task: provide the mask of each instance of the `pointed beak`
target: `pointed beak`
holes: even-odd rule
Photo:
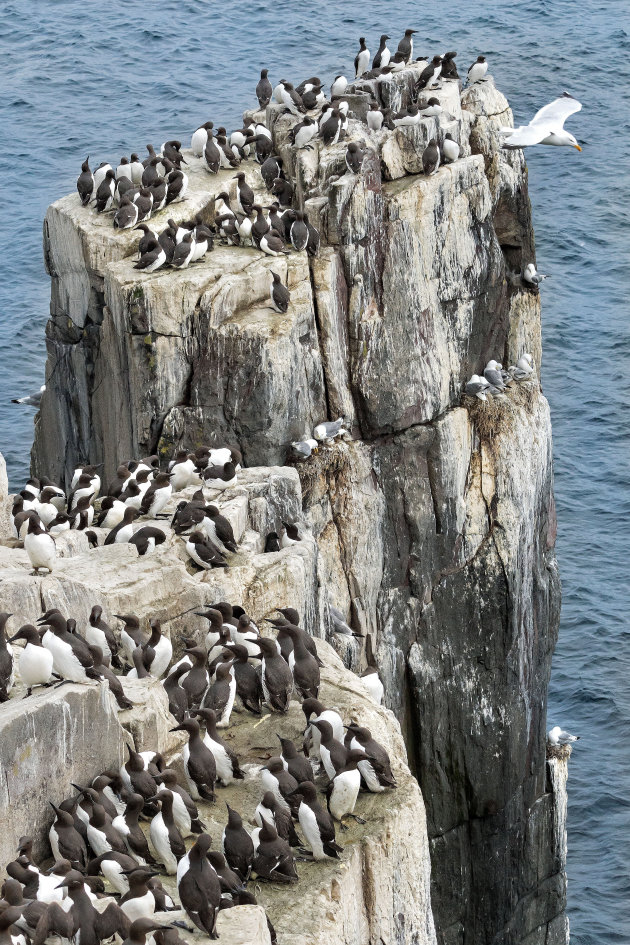
[[[577,150],[581,152],[582,150],[582,148],[578,145],[577,144],[573,146],[577,149]]]
[[[66,881],[65,880],[59,884],[54,888],[58,889],[65,888],[67,885]]]

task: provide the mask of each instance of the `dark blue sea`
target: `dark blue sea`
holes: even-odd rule
[[[554,662],[549,720],[582,734],[571,761],[569,824],[569,909],[574,945],[630,943],[630,566],[630,251],[625,224],[630,208],[630,6],[626,0],[508,0],[417,2],[312,3],[185,0],[108,0],[107,4],[72,0],[5,1],[0,7],[0,121],[3,131],[0,230],[0,442],[14,488],[27,477],[33,411],[11,405],[10,400],[43,384],[49,287],[41,253],[41,226],[47,204],[74,188],[81,162],[89,152],[93,165],[174,137],[188,142],[191,131],[208,118],[235,128],[244,107],[251,105],[260,67],[269,66],[272,78],[302,78],[314,73],[327,80],[350,67],[361,34],[374,52],[381,31],[398,38],[407,27],[417,27],[417,54],[457,49],[462,73],[479,53],[487,55],[496,83],[510,99],[518,124],[566,89],[582,101],[584,110],[567,123],[585,150],[539,148],[528,151],[539,269],[553,275],[543,286],[544,385],[553,413],[559,556],[564,588],[561,636]]]

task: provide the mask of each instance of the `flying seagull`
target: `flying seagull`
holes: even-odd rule
[[[564,130],[564,123],[569,116],[581,110],[582,106],[580,102],[568,93],[564,91],[563,95],[539,110],[528,125],[519,127],[514,129],[505,127],[499,129],[500,133],[507,136],[503,142],[503,148],[522,148],[539,144],[558,146],[570,146],[582,151],[574,136]]]

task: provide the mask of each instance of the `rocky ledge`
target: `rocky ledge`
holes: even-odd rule
[[[553,945],[566,940],[564,859],[558,851],[564,801],[553,791],[563,780],[546,776],[545,731],[547,688],[558,625],[560,590],[554,552],[555,528],[549,407],[535,379],[517,396],[508,391],[503,410],[491,417],[460,398],[464,382],[493,358],[509,365],[529,351],[540,374],[540,296],[522,285],[519,273],[535,257],[526,168],[520,153],[499,150],[496,128],[512,122],[508,103],[490,80],[460,93],[458,83],[446,82],[437,94],[446,114],[372,136],[358,119],[349,120],[349,139],[367,141],[368,152],[359,175],[346,174],[343,144],[295,153],[287,140],[291,120],[272,104],[264,115],[302,208],[321,234],[322,248],[313,260],[297,253],[271,260],[252,248],[220,247],[186,271],[140,275],[133,269],[135,234],[115,232],[69,195],[48,209],[44,230],[46,261],[53,282],[46,381],[33,454],[33,471],[65,477],[78,461],[104,462],[108,476],[121,459],[213,440],[237,443],[248,465],[285,462],[288,446],[324,417],[345,416],[353,438],[321,452],[300,467],[302,519],[317,545],[317,581],[353,626],[368,635],[385,685],[387,704],[401,721],[410,759],[425,798],[432,863],[432,905],[439,942]],[[235,186],[230,170],[211,177],[192,157],[188,201],[170,208],[176,222],[200,213],[212,222],[216,194]],[[460,159],[428,178],[419,173],[424,144],[448,131],[460,142]],[[409,103],[414,66],[370,90],[395,108]],[[289,312],[279,316],[267,307],[271,267],[292,290]],[[267,203],[257,166],[251,160],[241,165],[251,186]],[[357,668],[365,657],[356,645],[339,642],[346,664]],[[366,101],[361,82],[346,96],[358,117]]]
[[[180,539],[160,520],[168,539],[153,554],[140,558],[132,544],[90,548],[83,532],[59,545],[63,554],[50,577],[33,577],[24,550],[0,545],[0,590],[4,605],[20,623],[35,622],[43,610],[55,607],[76,617],[78,628],[86,626],[91,607],[97,603],[113,627],[115,613],[135,612],[143,625],[156,616],[178,651],[182,634],[203,641],[208,623],[194,612],[220,599],[240,601],[259,626],[279,606],[290,603],[304,615],[304,626],[317,635],[321,626],[316,543],[306,533],[300,542],[278,552],[263,554],[258,538],[278,517],[289,518],[299,510],[301,497],[298,476],[293,469],[261,468],[244,470],[239,484],[219,499],[222,513],[231,520],[239,546],[227,569],[193,572]],[[363,945],[366,941],[432,945],[436,941],[430,901],[430,857],[424,805],[418,784],[408,769],[400,726],[392,712],[375,704],[358,677],[346,669],[332,647],[320,638],[316,645],[323,664],[320,699],[348,720],[359,720],[390,753],[398,788],[387,793],[361,796],[356,811],[368,822],[364,828],[354,824],[337,839],[345,846],[340,861],[298,863],[299,883],[290,887],[265,884],[257,897],[275,927],[280,945],[313,945],[324,940],[332,945]],[[19,676],[9,701],[0,707],[1,824],[0,863],[13,861],[20,836],[33,834],[36,861],[48,855],[49,802],[67,796],[71,782],[84,784],[103,771],[117,769],[126,758],[126,746],[160,752],[171,766],[181,771],[181,735],[170,731],[175,725],[161,679],[121,679],[132,708],[120,711],[105,683],[69,684],[24,699]],[[301,745],[304,717],[298,701],[292,701],[288,715],[266,714],[260,719],[237,711],[224,735],[245,771],[245,780],[218,790],[216,805],[199,802],[200,815],[218,850],[225,821],[225,801],[241,812],[247,824],[261,798],[260,766],[277,753],[277,732]],[[240,907],[221,915],[219,932],[222,945],[269,945],[267,928],[253,907]],[[177,899],[173,878],[164,878],[165,888]],[[206,940],[199,933],[182,933],[191,942]],[[179,916],[167,913],[164,922]]]

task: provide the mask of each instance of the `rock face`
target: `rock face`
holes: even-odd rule
[[[406,945],[436,945],[430,898],[430,853],[424,805],[419,786],[406,765],[406,752],[400,726],[392,712],[375,704],[355,675],[346,669],[331,646],[319,639],[317,645],[322,665],[321,699],[348,720],[360,721],[391,754],[398,790],[360,797],[356,811],[369,821],[366,827],[353,826],[337,838],[344,845],[343,859],[299,864],[300,881],[293,887],[264,885],[257,898],[275,925],[281,945],[359,945],[380,941]],[[4,600],[14,586],[10,604],[22,623],[37,618],[42,606],[56,605],[75,615],[81,630],[93,600],[100,602],[106,620],[115,627],[113,614],[132,607],[144,627],[156,611],[176,644],[176,630],[203,638],[200,618],[189,612],[220,598],[243,602],[257,623],[283,603],[298,606],[315,627],[318,595],[316,542],[305,540],[280,552],[262,556],[251,552],[247,570],[235,563],[225,571],[191,575],[179,555],[178,541],[172,535],[154,556],[143,560],[123,544],[85,550],[65,560],[49,579],[30,578],[20,549],[5,549],[0,582]],[[168,712],[166,694],[159,680],[125,680],[125,693],[135,706],[119,713],[105,685],[70,685],[22,700],[19,683],[8,704],[0,708],[0,765],[3,775],[0,791],[0,863],[13,859],[19,836],[33,833],[36,858],[48,855],[47,831],[52,819],[47,802],[68,796],[71,781],[82,784],[104,770],[117,769],[126,756],[126,744],[130,739],[137,750],[158,750],[178,769],[181,736],[168,731],[176,722]],[[224,800],[241,812],[247,826],[261,797],[260,767],[277,749],[277,731],[300,744],[305,721],[299,702],[293,701],[287,716],[267,715],[260,720],[246,712],[235,712],[225,735],[239,758],[246,779],[219,790],[215,805],[200,804],[200,815],[218,849],[226,818]],[[242,915],[236,908],[222,916],[218,932],[224,945],[270,945],[263,911],[249,907]],[[243,478],[254,480],[239,490],[261,504],[260,481],[273,479],[274,469],[248,470]],[[288,488],[278,514],[288,514],[292,491]],[[193,944],[209,939],[185,932],[183,938]],[[222,506],[226,515],[239,498],[233,494]],[[296,488],[297,475],[285,469],[286,483]],[[23,592],[26,582],[36,591],[29,596]],[[149,561],[154,580],[147,575]]]
[[[318,634],[326,597],[343,610],[353,627],[369,635],[386,689],[386,701],[400,720],[425,801],[432,856],[432,900],[438,940],[446,945],[476,943],[558,943],[566,941],[564,862],[556,851],[559,802],[546,776],[544,731],[547,687],[558,624],[560,589],[554,554],[555,526],[548,405],[535,381],[508,395],[500,412],[483,415],[481,403],[460,405],[464,382],[494,357],[507,366],[529,351],[540,369],[540,298],[522,288],[517,273],[535,254],[525,165],[520,153],[499,151],[496,128],[512,122],[508,103],[490,81],[461,93],[451,81],[437,94],[449,116],[372,136],[358,120],[350,120],[349,139],[365,139],[369,150],[359,176],[345,173],[345,143],[295,154],[286,138],[293,120],[271,105],[265,117],[302,205],[323,239],[319,256],[309,261],[300,253],[272,262],[252,248],[220,248],[188,271],[139,275],[132,267],[135,238],[106,229],[70,195],[49,208],[45,225],[46,257],[53,284],[47,380],[33,454],[34,471],[64,477],[78,461],[105,462],[108,475],[122,459],[218,439],[239,445],[248,464],[284,462],[289,441],[310,432],[314,421],[345,415],[353,438],[322,451],[300,467],[302,515],[314,538],[312,560],[320,589],[308,624]],[[177,221],[198,210],[211,220],[215,194],[231,185],[228,171],[211,178],[193,159],[189,204],[171,208]],[[461,159],[425,179],[419,158],[428,139],[448,131],[461,143]],[[372,89],[386,104],[407,105],[415,66]],[[269,268],[278,271],[293,293],[287,317],[268,310]],[[334,641],[348,664],[358,669],[364,656],[355,642]],[[262,184],[255,164],[242,166],[259,196]],[[363,107],[360,82],[350,100],[357,116]]]

